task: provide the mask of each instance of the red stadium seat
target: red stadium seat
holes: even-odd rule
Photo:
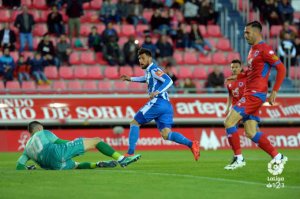
[[[145,9],[143,12],[143,16],[149,23],[153,14],[153,10],[151,9]]]
[[[20,85],[18,81],[8,81],[6,84],[6,89],[10,92],[17,92],[15,91],[20,92],[21,90],[21,89]]]
[[[105,78],[112,79],[119,79],[119,75],[118,68],[116,67],[111,67],[107,66],[104,70],[104,74]]]
[[[82,52],[81,55],[81,60],[83,64],[94,65],[96,64],[95,56],[94,52],[90,51],[91,52]]]
[[[33,6],[32,5],[32,0],[21,0],[21,5],[25,5],[29,7]]]
[[[69,58],[70,58],[70,63],[73,65],[80,65],[81,63],[80,57],[78,52],[72,52],[72,53]]]
[[[86,79],[88,76],[87,67],[81,66],[77,66],[79,67],[75,67],[74,70],[74,78],[81,79]]]
[[[138,66],[137,66],[135,67],[134,68],[134,76],[138,77],[139,76],[144,76],[145,75],[145,71]]]
[[[0,9],[2,10],[0,10],[0,14],[1,18],[0,16],[0,22],[10,22],[11,20],[11,15],[9,10]]]
[[[89,81],[84,81],[82,87],[83,91],[91,93],[91,92],[95,93],[94,92],[98,91],[97,82],[93,80],[87,80]]]
[[[100,9],[102,5],[102,0],[95,0],[91,1],[90,5],[91,9],[100,10]]]
[[[186,52],[184,55],[184,60],[185,64],[191,65],[195,65],[199,63],[199,62],[198,58],[199,54],[198,52]]]
[[[69,92],[74,93],[80,93],[82,89],[81,84],[82,83],[76,80],[72,80],[74,81],[70,81],[66,84],[68,85],[67,87]]]
[[[237,52],[228,52],[227,58],[228,62],[230,62],[235,59],[239,59],[240,61],[241,58],[239,53]]]
[[[36,85],[34,81],[23,81],[21,87],[22,87],[22,91],[26,93],[35,93],[36,91]]]
[[[179,66],[178,77],[178,78],[182,79],[191,78],[193,74],[192,69],[191,71],[191,67],[187,67],[181,66],[180,68]]]
[[[32,0],[32,6],[37,9],[39,9],[46,10],[48,7],[45,0]]]
[[[121,32],[121,28],[120,25],[115,24],[114,26],[113,24],[113,27],[116,31],[119,36]]]
[[[114,87],[114,89],[113,90],[118,93],[127,93],[128,91],[128,82],[124,81],[113,81]]]
[[[228,66],[229,67],[224,67],[223,71],[225,78],[226,78],[232,75],[232,72],[230,67]]]
[[[207,37],[207,30],[205,25],[199,25],[199,29],[201,33],[203,36],[203,37]]]
[[[90,9],[90,3],[89,2],[85,2],[84,4],[83,2],[83,9],[86,10]]]
[[[65,79],[73,79],[74,77],[74,75],[73,68],[66,66],[62,66],[61,68],[60,66],[59,73],[60,78]]]
[[[89,68],[88,66],[87,73],[87,78],[90,79],[103,79],[103,74],[101,68],[102,67],[94,66],[90,66]]]
[[[216,52],[216,53],[212,55],[213,64],[220,65],[224,65],[228,64],[227,58],[226,57],[224,53],[222,52]]]
[[[47,66],[49,67],[45,67],[44,72],[47,78],[52,79],[58,79],[58,72],[56,67],[54,66]]]
[[[195,82],[197,93],[202,93],[203,92],[205,87],[204,88],[204,84],[203,81],[195,81]]]
[[[35,26],[34,24],[33,35],[36,36],[43,36],[46,32],[47,34],[48,30],[46,24],[36,24]]]
[[[132,67],[128,66],[123,66],[125,67],[120,67],[119,73],[121,74],[119,75],[124,75],[133,76],[133,72]]]
[[[144,93],[146,92],[146,88],[145,90],[143,85],[145,85],[145,84],[137,82],[130,82],[130,84],[128,88],[128,92],[131,93]]]
[[[199,59],[199,63],[206,65],[208,65],[212,64],[212,59],[211,55],[209,55],[205,56],[200,54]]]
[[[174,55],[173,56],[176,61],[177,64],[180,65],[185,63],[183,57],[183,53],[181,52],[175,51]]]
[[[280,35],[280,31],[282,30],[282,25],[273,25],[271,26],[270,35],[271,37],[275,37]]]
[[[207,28],[207,32],[208,36],[213,37],[221,37],[222,35],[220,28],[220,26],[216,25],[208,25]]]
[[[46,10],[48,11],[41,11],[40,15],[39,22],[43,22],[43,23],[47,22],[48,16],[52,11],[50,10]]]
[[[64,80],[59,80],[61,81],[54,81],[52,85],[52,87],[55,91],[62,92],[66,92],[67,88],[66,83]]]
[[[122,24],[121,34],[119,35],[124,36],[126,36],[127,37],[131,35],[135,35],[135,29],[133,25],[128,24],[124,24],[123,26]]]
[[[40,16],[40,12],[37,10],[30,10],[29,13],[32,14],[35,21],[35,22],[39,22],[41,17]]]
[[[10,52],[11,57],[13,58],[16,63],[19,58],[19,52],[15,51],[11,51],[13,52]]]
[[[5,93],[5,89],[3,81],[0,81],[0,93]]]
[[[48,93],[46,94],[55,93],[55,90],[53,90],[51,85],[45,84],[41,84],[43,85],[37,85],[37,91],[40,93],[44,93],[42,94]]]
[[[136,30],[136,32],[140,35],[142,35],[144,32],[145,31],[149,30],[149,28],[150,30],[149,25],[143,24],[138,24]]]
[[[298,66],[294,66],[290,67],[290,75],[293,80],[295,79],[300,80],[300,67]]]
[[[110,93],[112,91],[112,87],[111,82],[110,80],[103,80],[98,82],[98,86],[99,92],[104,93]]]
[[[120,47],[121,47],[121,49],[128,40],[128,37],[120,37],[118,41],[119,48]]]
[[[217,43],[216,46],[217,49],[224,51],[230,51],[232,50],[231,45],[229,39],[225,38],[220,38]]]
[[[194,66],[194,70],[193,73],[192,78],[197,79],[206,80],[208,76],[206,70],[207,69],[203,66],[196,66],[195,68]]]
[[[15,21],[18,15],[21,14],[21,11],[17,10],[13,10],[11,13],[11,21]]]
[[[91,31],[91,27],[93,27],[89,24],[82,24],[80,28],[80,35],[82,36],[86,36],[84,37],[88,36]]]

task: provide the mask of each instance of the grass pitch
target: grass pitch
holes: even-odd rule
[[[199,162],[194,161],[191,152],[187,151],[141,151],[142,157],[139,161],[125,168],[118,167],[111,169],[79,170],[63,171],[48,171],[39,169],[34,171],[15,171],[15,163],[20,153],[0,153],[0,199],[41,198],[45,199],[66,198],[74,199],[105,198],[151,199],[200,198],[228,199],[237,198],[243,198],[247,199],[252,198],[286,198],[284,199],[300,198],[300,150],[279,150],[290,158],[284,169],[284,173],[278,177],[283,178],[284,187],[278,189],[265,187],[269,183],[267,178],[272,176],[267,170],[267,163],[271,160],[265,153],[259,150],[244,150],[243,153],[247,163],[246,167],[232,171],[226,171],[222,168],[231,160],[232,152],[228,150],[226,151],[202,151]],[[96,152],[91,152],[75,159],[78,161],[95,161],[108,159]]]

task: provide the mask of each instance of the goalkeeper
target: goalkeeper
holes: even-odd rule
[[[134,156],[126,157],[117,152],[111,147],[99,138],[78,138],[72,141],[69,141],[60,139],[50,131],[44,129],[43,125],[37,121],[33,121],[28,124],[28,130],[31,136],[25,147],[23,154],[18,158],[16,169],[21,170],[29,169],[27,170],[35,169],[34,165],[30,166],[26,166],[26,162],[31,159],[38,164],[41,168],[51,170],[85,169],[92,169],[102,167],[115,167],[118,163],[121,167],[125,167],[130,164],[138,160],[142,156],[138,154]],[[87,162],[83,162],[79,163],[72,160],[73,157],[84,154],[84,152],[91,149],[96,149],[103,154],[107,156],[111,157],[116,160],[106,161],[100,161],[96,163]]]

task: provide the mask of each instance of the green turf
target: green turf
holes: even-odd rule
[[[193,161],[192,154],[188,151],[141,151],[142,157],[137,163],[130,165],[126,168],[119,167],[111,169],[79,170],[63,171],[46,171],[41,169],[34,171],[15,171],[15,162],[20,153],[0,153],[0,198],[6,199],[15,198],[41,198],[45,199],[64,198],[77,199],[100,198],[123,198],[156,199],[160,198],[164,199],[185,198],[220,198],[224,199],[231,198],[273,198],[286,198],[284,199],[300,198],[300,150],[283,150],[289,159],[283,174],[285,187],[278,189],[266,187],[267,182],[267,176],[271,177],[267,170],[267,164],[270,159],[266,154],[259,150],[245,150],[244,155],[246,158],[247,166],[241,169],[233,171],[226,171],[222,168],[231,160],[231,151],[223,151],[203,151],[199,162]],[[77,158],[76,161],[95,161],[106,158],[96,152],[90,152],[83,156]]]

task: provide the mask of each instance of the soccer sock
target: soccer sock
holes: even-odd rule
[[[226,128],[227,137],[229,142],[229,143],[231,146],[232,150],[233,150],[235,155],[241,155],[241,153],[240,139],[237,129],[237,127],[236,126],[232,126],[234,127]]]
[[[111,157],[112,157],[117,160],[121,155],[121,154],[117,152],[110,146],[106,143],[101,141],[102,142],[99,142],[96,146],[96,147],[98,150],[99,151],[105,155]]]
[[[79,163],[76,169],[92,169],[96,168],[96,163],[86,162],[81,162],[83,163]]]
[[[168,134],[168,138],[167,139],[177,143],[185,145],[189,147],[190,149],[192,146],[192,141],[185,137],[181,134],[176,132],[171,132]]]
[[[277,150],[272,146],[270,142],[265,135],[261,132],[257,132],[253,138],[252,137],[252,141],[256,143],[257,145],[258,143],[258,146],[266,152],[273,158],[278,154]]]
[[[137,125],[132,124],[131,126],[130,124],[129,140],[129,145],[128,152],[126,153],[130,154],[134,154],[135,149],[137,141],[139,137],[140,127]]]

